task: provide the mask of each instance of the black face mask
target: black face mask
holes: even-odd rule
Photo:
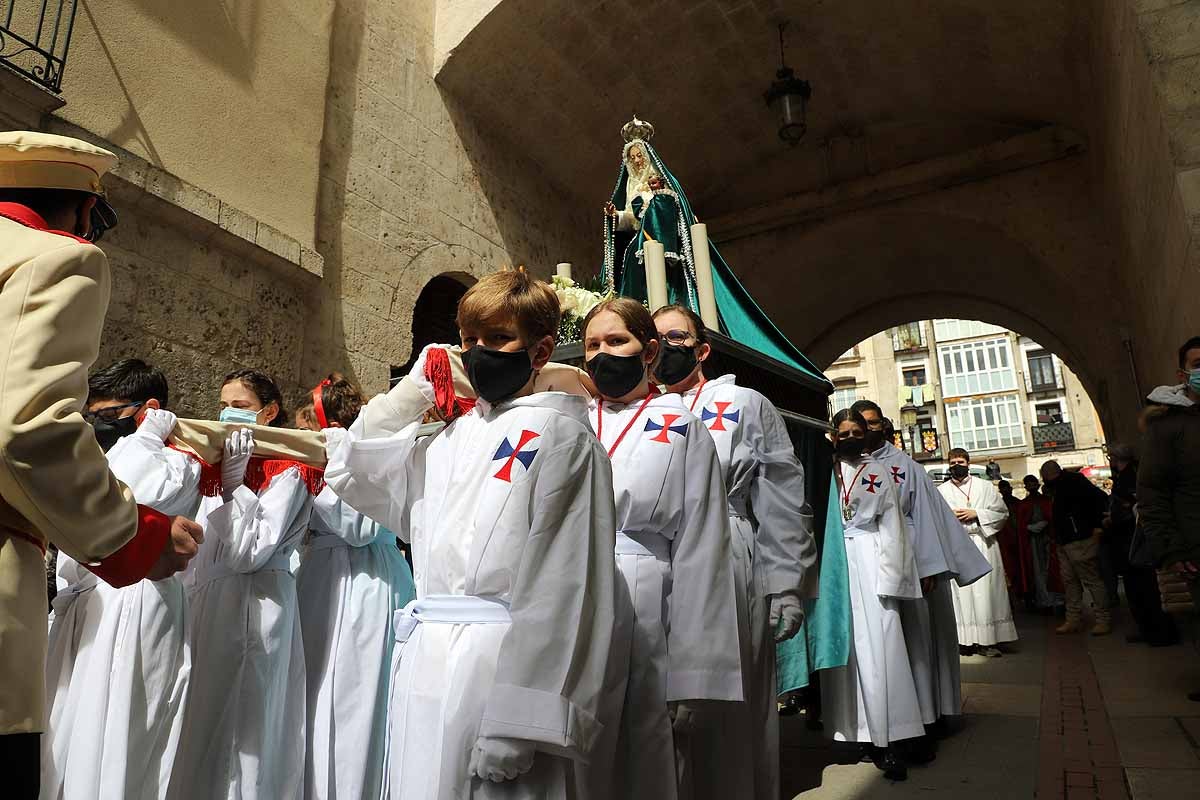
[[[849,438],[847,439],[840,439],[835,442],[835,450],[839,458],[846,459],[857,459],[862,455],[866,443],[865,439],[857,438]]]
[[[475,345],[462,353],[462,359],[470,383],[478,397],[491,404],[495,404],[513,396],[527,384],[533,371],[532,362],[526,350],[510,352]]]
[[[98,419],[93,422],[93,428],[94,434],[102,450],[107,453],[121,438],[133,434],[137,429],[136,414],[111,421]]]
[[[659,363],[655,370],[657,379],[667,385],[673,385],[681,382],[692,373],[698,362],[695,347],[664,343]]]
[[[961,481],[969,476],[969,467],[966,465],[950,465],[949,472],[950,476],[955,480]]]
[[[883,444],[886,436],[882,430],[873,430],[869,429],[865,432],[864,443],[865,441],[864,450],[868,452],[873,452],[879,449]]]
[[[623,397],[633,391],[645,377],[646,369],[641,353],[625,356],[603,353],[598,353],[585,363],[587,371],[594,381],[599,392],[606,397],[613,398]]]

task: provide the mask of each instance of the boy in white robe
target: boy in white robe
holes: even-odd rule
[[[991,564],[992,572],[970,585],[955,587],[953,598],[960,646],[990,657],[1001,656],[1001,651],[996,644],[1014,641],[1018,638],[1011,609],[1001,551],[997,537],[1009,515],[1007,507],[992,482],[971,477],[969,471],[970,455],[960,447],[949,452],[951,478],[937,488],[975,545]]]
[[[883,434],[888,422],[877,405],[870,400],[860,400],[851,407],[860,413],[868,424],[867,447],[873,458],[885,467],[897,490],[902,511],[913,535],[914,549],[925,602],[902,605],[902,614],[912,667],[917,683],[923,718],[927,726],[936,725],[946,716],[961,715],[961,688],[957,630],[950,581],[962,587],[972,584],[990,571],[990,564],[974,545],[924,469],[907,454],[894,446]],[[908,755],[910,762],[926,762],[934,757],[933,742],[923,736]]]
[[[120,589],[99,581],[61,553],[58,575],[71,577],[56,602],[47,684],[51,691],[51,727],[45,739],[42,798],[92,799],[164,798],[175,758],[191,664],[187,639],[186,606],[182,582],[174,576],[158,581],[145,580]],[[199,504],[200,463],[192,457],[163,445],[175,427],[175,415],[162,409],[168,398],[167,378],[160,371],[138,359],[123,359],[90,376],[87,413],[114,474],[130,488],[138,502],[165,514],[194,517]]]
[[[727,489],[743,646],[742,667],[747,702],[730,706],[726,713],[704,712],[690,739],[694,798],[742,797],[775,800],[780,794],[779,731],[775,644],[796,634],[803,620],[802,598],[816,596],[816,545],[812,533],[812,510],[806,501],[804,471],[797,458],[783,419],[768,399],[758,392],[738,385],[733,374],[707,380],[702,365],[711,352],[703,321],[686,306],[666,306],[653,314],[664,347],[655,375],[668,391],[680,394],[686,408],[701,419],[716,445]]]
[[[326,478],[343,501],[411,541],[417,599],[396,615],[389,730],[387,794],[393,800],[458,800],[462,798],[572,798],[577,762],[585,762],[602,728],[597,721],[613,626],[615,534],[611,469],[588,424],[586,400],[558,392],[534,392],[534,378],[552,355],[560,308],[553,290],[522,271],[505,271],[484,277],[463,296],[458,311],[463,363],[477,403],[436,435],[418,438],[423,414],[440,400],[459,357],[442,346],[426,347],[407,378],[366,406],[342,443],[331,452]]]

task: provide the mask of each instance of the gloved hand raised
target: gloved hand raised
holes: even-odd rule
[[[232,431],[225,442],[223,459],[221,464],[222,496],[225,502],[229,501],[238,487],[243,485],[246,471],[250,460],[253,454],[255,444],[252,430],[247,428]]]
[[[805,614],[802,603],[798,597],[789,593],[770,595],[769,625],[774,634],[776,643],[793,638],[799,630],[804,620]]]
[[[160,443],[166,443],[176,426],[177,418],[175,414],[169,411],[162,409],[151,408],[146,410],[137,432],[140,435],[157,439]]]
[[[514,779],[519,775],[527,773],[532,767],[535,754],[535,746],[533,742],[521,739],[488,737],[480,736],[476,741],[472,751],[469,767],[469,774],[497,783]]]

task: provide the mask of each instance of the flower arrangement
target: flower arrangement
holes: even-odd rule
[[[555,275],[552,279],[552,285],[559,300],[561,319],[557,337],[558,343],[577,342],[581,337],[583,320],[594,307],[610,296],[577,284],[570,278]]]

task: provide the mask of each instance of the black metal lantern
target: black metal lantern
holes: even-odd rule
[[[797,79],[792,69],[786,65],[784,54],[784,31],[787,23],[781,23],[779,29],[781,65],[776,74],[776,78],[765,94],[766,104],[778,114],[780,127],[778,131],[779,139],[793,146],[799,143],[807,133],[806,112],[807,101],[811,98],[811,84],[806,80]]]

